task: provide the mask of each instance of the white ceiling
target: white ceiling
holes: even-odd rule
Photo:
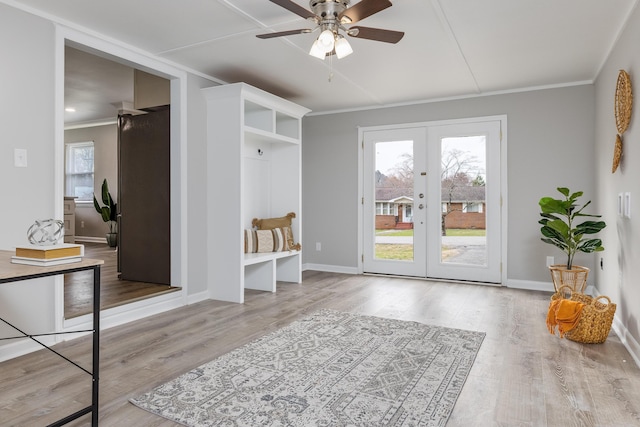
[[[85,28],[137,47],[165,59],[229,83],[243,81],[296,102],[317,112],[370,107],[593,82],[637,0],[394,0],[393,6],[363,20],[356,25],[404,31],[404,37],[397,45],[350,38],[354,53],[346,58],[321,61],[306,54],[317,33],[262,40],[254,36],[261,33],[313,27],[311,23],[267,0],[93,0],[20,0],[13,2],[80,29]],[[83,61],[76,61],[75,79],[86,75],[82,68]],[[75,83],[80,90],[66,92],[68,97],[84,96],[81,84]],[[90,78],[97,79],[99,74],[94,63]],[[299,5],[309,9],[308,0],[295,0]],[[100,84],[83,84],[96,92]]]

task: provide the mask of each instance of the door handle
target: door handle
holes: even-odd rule
[[[421,209],[425,208],[424,207],[424,205],[423,204],[419,204],[418,208]]]

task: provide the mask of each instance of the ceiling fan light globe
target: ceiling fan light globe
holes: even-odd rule
[[[324,60],[326,56],[326,53],[319,43],[317,39],[312,45],[311,50],[310,48],[309,55],[310,55],[319,59]]]
[[[336,40],[335,45],[335,49],[336,55],[338,59],[341,59],[353,53],[353,50],[349,42],[343,37],[340,37]]]
[[[323,49],[325,53],[331,52],[334,48],[335,42],[335,37],[334,33],[330,30],[326,29],[319,35],[317,41],[322,49]]]

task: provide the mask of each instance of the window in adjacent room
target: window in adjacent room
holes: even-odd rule
[[[76,197],[76,201],[92,201],[94,190],[94,141],[85,142],[69,143],[65,144],[66,156],[65,161],[66,165],[65,170],[65,195],[68,196]]]

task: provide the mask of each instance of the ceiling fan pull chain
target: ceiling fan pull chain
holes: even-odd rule
[[[328,82],[331,83],[334,75],[333,70],[333,55],[331,55],[329,56],[330,62],[330,71],[328,79]]]

